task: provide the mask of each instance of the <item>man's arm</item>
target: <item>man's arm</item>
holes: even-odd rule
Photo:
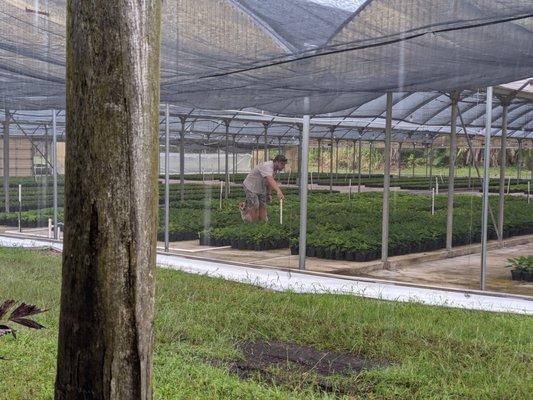
[[[285,199],[284,198],[284,195],[281,190],[278,184],[275,179],[271,176],[270,176],[265,177],[269,189],[274,190],[276,191],[278,199],[281,200]]]

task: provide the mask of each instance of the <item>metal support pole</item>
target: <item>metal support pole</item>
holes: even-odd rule
[[[53,144],[52,152],[53,170],[53,215],[54,235],[54,239],[59,239],[58,230],[58,220],[57,222],[58,214],[58,204],[57,181],[57,134],[56,113],[56,109],[52,110]]]
[[[235,176],[237,172],[237,156],[236,139],[236,135],[232,135],[233,143],[233,151],[232,164],[233,178],[233,182],[235,182]],[[259,137],[256,138],[257,156],[257,160],[259,164],[259,144],[258,146]]]
[[[416,157],[416,145],[413,141],[413,155],[412,172],[412,177],[416,176],[415,175]]]
[[[521,176],[522,156],[522,149],[523,141],[520,139],[518,139],[518,146],[517,165],[517,184],[521,183],[520,182]]]
[[[389,206],[390,184],[390,160],[391,144],[392,122],[392,105],[393,97],[391,92],[387,93],[386,112],[386,126],[385,135],[384,158],[384,174],[382,218],[382,253],[381,258],[384,268],[389,268],[388,256],[389,234]]]
[[[165,162],[164,166],[165,170],[165,204],[164,227],[164,248],[167,253],[169,250],[169,162],[170,140],[170,119],[169,106],[170,105],[166,104],[165,117]]]
[[[319,138],[318,142],[317,155],[317,165],[318,177],[317,181],[319,182],[320,181],[321,165],[321,141]]]
[[[429,160],[429,147],[426,143],[425,149],[426,147],[426,157],[425,174],[425,178],[428,178],[428,174]]]
[[[264,160],[265,162],[269,159],[268,154],[268,143],[267,139],[268,129],[268,125],[266,122],[264,125]]]
[[[329,190],[331,194],[332,193],[333,179],[333,156],[334,136],[334,128],[331,128],[330,131],[330,145],[331,143],[330,150],[330,186]]]
[[[487,250],[488,228],[488,217],[489,185],[490,150],[492,113],[492,95],[493,91],[492,87],[488,87],[486,97],[485,137],[485,141],[483,183],[482,221],[481,263],[480,289],[485,291],[485,284],[487,268]]]
[[[302,159],[301,167],[300,190],[300,219],[299,242],[299,269],[305,269],[306,253],[307,214],[308,172],[308,153],[309,143],[310,121],[309,115],[305,115],[303,118],[303,125],[301,139],[301,161]],[[305,102],[305,108],[308,109],[308,100],[306,97]]]
[[[429,153],[429,188],[430,192],[433,187],[433,170],[434,156],[433,139],[430,144]]]
[[[185,173],[185,131],[186,117],[180,117],[181,126],[180,135],[180,198],[181,202],[185,202],[185,185],[184,181]]]
[[[457,145],[457,141],[456,132],[458,111],[457,111],[460,92],[456,91],[451,93],[451,122],[450,145],[449,167],[448,184],[447,213],[446,240],[446,248],[448,251],[452,251],[453,239],[453,212],[454,190],[455,165]]]
[[[339,160],[339,142],[338,138],[335,142],[335,182],[339,181],[338,180],[338,176]]]
[[[227,200],[229,196],[229,128],[230,124],[229,120],[224,120],[226,130],[225,137],[225,191],[225,199]]]
[[[356,142],[354,139],[353,146],[352,159],[351,174],[352,176],[355,174],[356,158],[356,152],[357,154],[356,146]]]
[[[398,146],[398,179],[402,178],[401,177],[401,166],[402,168],[401,159],[401,152],[403,143],[401,141]]]
[[[198,160],[198,169],[201,176],[203,177],[202,164],[202,151],[203,150],[199,149]]]
[[[509,103],[507,99],[502,99],[501,106],[502,104],[502,130],[500,148],[500,173],[499,180],[498,225],[499,241],[503,241],[504,214],[505,200],[505,180],[506,158],[506,144],[507,136],[508,114],[508,107]]]
[[[362,177],[361,171],[362,173],[362,132],[361,134],[358,143],[358,193],[362,192],[361,191]]]
[[[217,174],[220,175],[221,171],[220,148],[220,142],[217,142]]]
[[[373,147],[373,143],[371,140],[369,147],[369,162],[368,177],[370,178],[372,174],[372,163]]]
[[[300,127],[299,131],[300,135],[298,139],[298,145],[297,149],[298,151],[298,155],[297,159],[298,161],[297,169],[298,171],[296,184],[299,185],[301,184],[302,176],[301,172],[302,160],[302,143],[303,127]]]
[[[470,160],[468,168],[468,187],[469,191],[471,189],[471,185],[472,169],[474,155],[471,148],[470,150],[469,148],[469,152],[468,152]]]
[[[10,113],[8,109],[6,109],[5,114],[3,130],[3,180],[4,196],[5,212],[7,213],[11,211],[9,205],[10,201],[9,196],[9,174],[10,170],[9,155],[9,127]]]

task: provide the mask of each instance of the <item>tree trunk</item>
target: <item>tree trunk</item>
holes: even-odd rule
[[[55,392],[55,399],[149,399],[153,396],[151,383],[154,299],[154,275],[156,248],[158,125],[159,121],[159,59],[160,1],[150,0],[143,1],[69,0],[67,14],[66,130],[65,222],[58,359]]]

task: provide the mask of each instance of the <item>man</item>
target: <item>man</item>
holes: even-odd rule
[[[242,219],[246,222],[263,221],[268,221],[266,205],[270,202],[272,189],[276,191],[279,201],[283,200],[284,195],[274,177],[275,173],[284,169],[287,161],[284,155],[278,154],[273,160],[264,162],[257,165],[247,176],[243,183],[247,200],[239,205]]]

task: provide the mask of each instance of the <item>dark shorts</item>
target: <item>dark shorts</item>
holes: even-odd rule
[[[254,193],[250,191],[245,188],[246,202],[246,208],[251,209],[256,209],[260,207],[266,207],[267,203],[267,197],[266,193],[259,193],[261,194]]]

